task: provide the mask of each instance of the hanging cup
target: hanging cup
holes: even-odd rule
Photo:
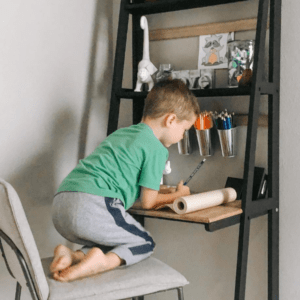
[[[178,148],[179,154],[184,155],[188,155],[192,153],[191,149],[189,137],[189,132],[187,129],[184,133],[184,135],[183,139],[178,142]]]
[[[237,132],[237,127],[233,127],[235,128],[227,129],[222,129],[224,130],[218,129],[218,133],[221,146],[222,156],[225,157],[232,158],[230,157],[235,157],[237,154],[237,144],[236,140]]]
[[[199,148],[200,156],[207,157],[212,155],[211,136],[211,129],[207,129],[201,130],[196,129],[196,134],[198,142]]]

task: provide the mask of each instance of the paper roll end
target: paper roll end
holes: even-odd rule
[[[228,193],[225,199],[224,203],[229,202],[235,201],[237,198],[237,193],[235,189],[231,187],[227,187],[229,188],[225,188],[226,192]]]
[[[177,208],[180,210],[184,210],[185,208],[185,206],[183,202],[181,201],[179,201],[177,205]]]
[[[182,214],[186,212],[186,205],[183,199],[181,198],[177,198],[175,201],[174,206],[176,207],[174,207],[177,214]]]

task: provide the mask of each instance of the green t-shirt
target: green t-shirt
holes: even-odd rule
[[[126,210],[131,207],[140,194],[140,186],[146,187],[155,190],[159,190],[160,183],[168,156],[168,151],[157,138],[150,127],[143,123],[139,124],[117,130],[106,138],[89,156],[79,161],[78,165],[73,169],[63,181],[59,187],[57,192],[70,191],[82,192],[107,197],[118,198],[123,202]]]

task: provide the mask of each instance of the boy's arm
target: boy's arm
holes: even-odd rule
[[[190,192],[189,187],[183,185],[183,181],[181,181],[177,186],[176,191],[171,193],[159,193],[159,191],[158,191],[144,187],[141,187],[141,199],[142,207],[145,209],[152,209],[160,205],[164,204],[168,204],[174,202],[174,200],[180,197],[190,195]]]

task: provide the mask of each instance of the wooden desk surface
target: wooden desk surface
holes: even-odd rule
[[[236,201],[222,205],[209,208],[190,213],[180,215],[175,213],[169,208],[165,208],[158,210],[148,210],[142,209],[140,202],[136,202],[129,210],[128,212],[134,215],[139,215],[147,217],[176,220],[184,221],[189,222],[200,223],[204,224],[211,223],[242,214],[241,204],[241,200],[236,200]]]

